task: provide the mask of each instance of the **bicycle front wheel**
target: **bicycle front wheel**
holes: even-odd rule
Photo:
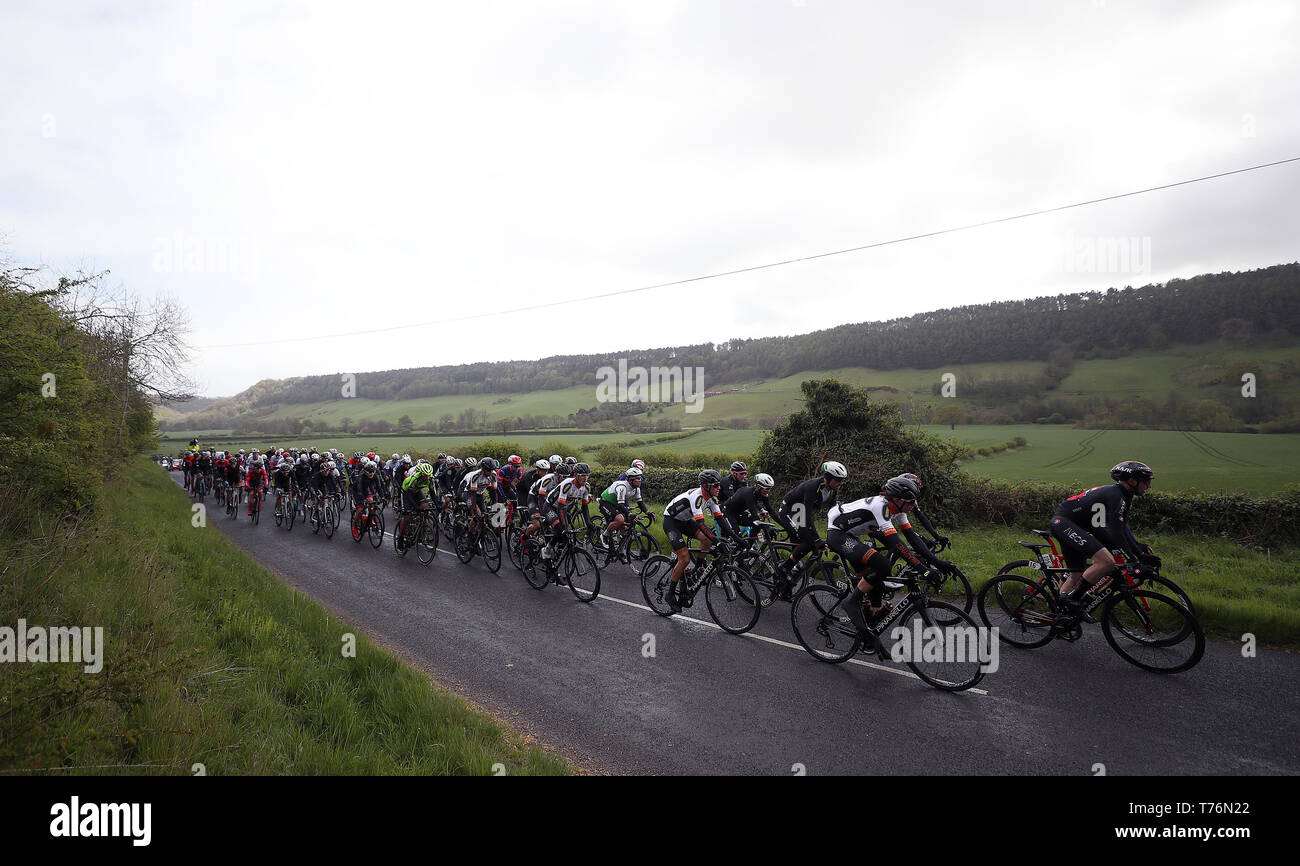
[[[326,502],[321,519],[321,523],[327,538],[332,538],[338,524],[337,516],[335,510],[334,505],[332,500]]]
[[[666,617],[672,616],[674,612],[665,597],[670,584],[671,573],[675,564],[675,559],[662,555],[653,555],[646,560],[641,575],[641,583],[643,594],[647,604],[656,614]]]
[[[834,664],[842,663],[857,653],[862,646],[862,639],[841,606],[841,601],[848,594],[833,585],[813,583],[794,596],[791,605],[791,622],[797,639],[808,653],[819,660]]]
[[[1113,649],[1128,662],[1145,670],[1161,673],[1174,673],[1187,670],[1196,665],[1204,654],[1205,640],[1203,631],[1195,616],[1173,598],[1148,590],[1136,590],[1111,597],[1104,605],[1101,618],[1103,634]]]
[[[419,534],[417,544],[417,555],[420,562],[425,565],[429,565],[436,556],[439,537],[439,531],[434,521],[425,517],[420,518]]]
[[[382,510],[375,510],[372,514],[370,524],[368,530],[372,547],[376,550],[382,546],[385,533],[385,521]]]
[[[737,568],[727,566],[719,569],[709,577],[705,590],[706,604],[714,621],[725,631],[732,634],[741,634],[750,630],[757,622],[762,609],[759,592],[752,579]]]
[[[906,642],[903,654],[907,664],[923,681],[936,688],[948,691],[966,690],[977,684],[984,675],[984,660],[990,658],[992,652],[990,632],[978,628],[971,616],[954,604],[926,599],[924,607],[914,606],[900,623],[903,633],[899,643]]]
[[[627,563],[633,574],[639,577],[646,562],[651,556],[662,555],[662,551],[657,540],[643,529],[638,528],[634,530],[629,530],[622,546],[621,559]]]
[[[490,571],[495,574],[500,571],[502,559],[502,546],[501,537],[495,530],[484,528],[481,535],[481,554]]]
[[[572,550],[565,556],[563,565],[565,579],[574,595],[581,601],[589,603],[599,595],[601,580],[600,573],[592,556],[585,549],[577,548]]]

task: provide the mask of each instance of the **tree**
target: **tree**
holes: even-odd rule
[[[398,433],[409,433],[413,431],[414,427],[414,422],[408,414],[404,414],[398,419],[397,426]]]
[[[942,407],[935,411],[933,415],[932,422],[936,424],[949,424],[951,429],[955,429],[955,424],[964,424],[966,421],[966,412],[962,407],[950,404]]]

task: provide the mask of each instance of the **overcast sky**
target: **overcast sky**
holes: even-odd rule
[[[1266,266],[1300,259],[1300,162],[993,227],[652,292],[384,334],[236,348],[202,348],[449,318],[607,292],[840,249],[1300,156],[1300,5],[1296,2],[874,2],[818,0],[278,3],[5,1],[0,6],[0,237],[0,257],[60,273],[111,268],[110,281],[143,295],[172,294],[192,312],[193,373],[204,395],[231,395],[262,378],[579,353],[792,333],[964,304]],[[1125,237],[1124,259],[1092,260],[1092,244]]]

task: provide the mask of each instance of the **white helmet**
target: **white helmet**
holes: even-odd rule
[[[759,473],[754,478],[754,486],[766,489],[772,489],[774,486],[774,480],[770,475],[763,473]]]
[[[549,471],[551,467],[549,460],[543,459],[539,459],[534,464],[537,469],[544,471]]]
[[[847,478],[847,470],[841,463],[834,461],[827,461],[822,464],[821,469],[822,474],[828,477],[842,479]]]

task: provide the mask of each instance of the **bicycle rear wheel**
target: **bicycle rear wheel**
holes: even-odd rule
[[[331,539],[337,527],[337,522],[334,504],[332,500],[327,500],[323,508],[323,512],[321,516],[321,524],[327,538]]]
[[[980,618],[986,626],[998,629],[999,638],[1011,645],[1022,648],[1042,647],[1053,639],[1052,626],[1059,612],[1055,598],[1043,584],[1014,574],[1003,574],[989,581],[980,591],[976,605]]]
[[[282,500],[280,500],[277,505],[274,516],[275,522],[277,527],[281,527],[283,525],[285,517],[284,510],[284,504]]]
[[[385,533],[385,521],[382,510],[376,509],[372,514],[370,523],[368,529],[372,548],[377,549],[382,546]]]
[[[987,657],[993,650],[988,644],[991,638],[989,633],[978,628],[970,615],[954,604],[926,599],[926,607],[913,607],[900,624],[905,630],[907,645],[906,663],[923,681],[936,688],[948,691],[959,691],[971,688],[981,680],[984,674],[982,657]]]
[[[520,530],[515,525],[510,525],[506,528],[504,545],[509,559],[516,569],[522,571],[524,566],[524,558],[522,544],[522,536]]]
[[[524,548],[522,552],[523,563],[522,570],[526,581],[533,589],[544,590],[550,583],[550,577],[547,571],[545,564],[537,550],[532,548]]]
[[[639,577],[646,562],[651,556],[662,555],[662,551],[657,540],[645,530],[638,527],[627,531],[621,550],[620,558],[628,565],[633,574]]]
[[[601,581],[600,572],[593,557],[585,549],[577,548],[569,551],[563,560],[564,577],[574,595],[581,601],[589,603],[599,595]]]
[[[810,655],[822,661],[837,664],[849,659],[861,649],[862,639],[840,604],[847,593],[829,584],[811,584],[794,596],[791,605],[791,621],[797,640]]]
[[[725,631],[732,634],[741,634],[750,630],[757,622],[762,609],[758,590],[751,578],[735,567],[725,566],[716,570],[709,578],[705,590],[706,604],[714,621]]]
[[[368,530],[366,519],[361,511],[354,511],[350,523],[350,533],[352,538],[355,543],[359,543],[362,537]]]
[[[1107,641],[1118,654],[1128,662],[1145,670],[1161,673],[1175,673],[1190,669],[1198,663],[1204,654],[1205,638],[1201,626],[1194,616],[1174,598],[1148,590],[1137,590],[1112,596],[1103,607],[1101,619],[1103,633]]]

